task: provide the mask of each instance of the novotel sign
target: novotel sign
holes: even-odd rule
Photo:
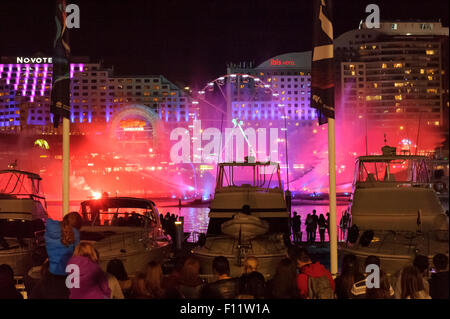
[[[33,63],[38,64],[43,63],[47,63],[51,64],[52,62],[52,57],[16,57],[16,63]]]

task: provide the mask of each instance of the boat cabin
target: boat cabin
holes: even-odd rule
[[[279,163],[267,162],[253,162],[248,161],[241,163],[234,162],[218,164],[214,198],[211,203],[209,216],[210,218],[207,234],[221,234],[221,227],[222,223],[231,219],[238,213],[245,213],[268,221],[270,226],[269,233],[280,232],[284,233],[289,231],[288,227],[289,213],[287,207],[281,182]]]

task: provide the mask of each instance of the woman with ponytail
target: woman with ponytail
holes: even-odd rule
[[[72,212],[64,216],[62,222],[50,219],[46,220],[45,242],[49,263],[49,269],[45,281],[45,285],[48,290],[54,292],[50,294],[62,298],[69,298],[69,291],[65,283],[67,274],[66,271],[67,262],[72,256],[75,248],[80,241],[80,235],[79,231],[82,225],[82,217],[76,212]]]

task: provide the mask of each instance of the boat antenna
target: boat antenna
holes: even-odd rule
[[[419,144],[419,137],[420,131],[421,121],[422,113],[424,112],[420,112],[419,117],[418,129],[417,133],[416,144],[415,155],[417,155]]]
[[[285,143],[286,167],[286,175],[287,187],[287,191],[289,191],[289,171],[288,152],[288,147],[287,128],[287,121],[286,108],[284,108],[284,113],[285,139]]]
[[[387,137],[385,132],[384,134],[384,142],[386,146],[387,144]]]
[[[221,148],[223,132],[223,127],[224,113],[222,113],[221,116],[221,126],[220,131],[221,135],[219,143],[219,147],[217,157],[217,163],[219,163],[220,162]]]

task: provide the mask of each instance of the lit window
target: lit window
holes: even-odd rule
[[[395,65],[394,63],[394,68],[401,68],[402,67],[402,63],[396,63]]]
[[[392,31],[393,30],[397,30],[398,28],[398,24],[397,23],[393,23],[391,26]]]
[[[382,66],[382,68],[387,68],[387,64],[385,63],[383,63]]]
[[[434,55],[435,53],[435,51],[433,50],[426,50],[426,54],[429,55]]]
[[[402,100],[402,95],[396,95],[395,98],[395,100]]]

